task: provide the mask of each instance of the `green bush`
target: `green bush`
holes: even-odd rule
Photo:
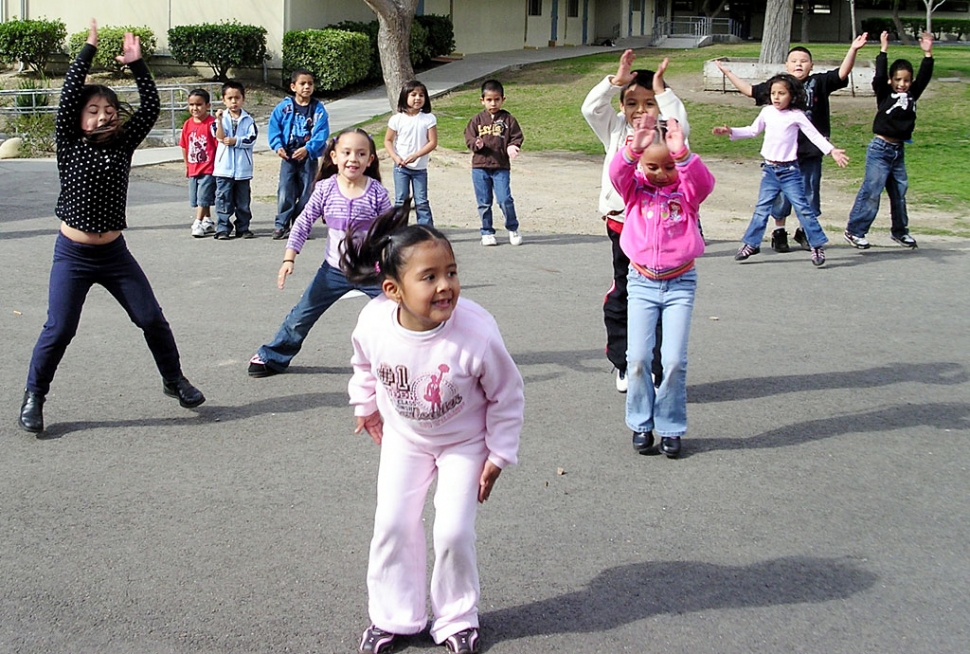
[[[878,42],[880,35],[883,31],[888,32],[891,38],[898,40],[899,36],[896,31],[892,18],[888,17],[868,17],[861,20],[861,30],[868,33],[870,39]]]
[[[299,68],[305,68],[314,74],[316,88],[322,91],[336,91],[366,79],[374,55],[368,37],[355,32],[332,29],[291,31],[284,34],[282,48],[282,62],[284,87],[289,88],[289,79],[292,71]]]
[[[934,18],[932,22],[935,34],[934,35],[955,34],[962,41],[970,32],[970,20],[966,19],[944,18]]]
[[[21,109],[35,109],[39,107],[45,107],[49,106],[50,100],[50,93],[24,93],[15,95],[15,106]],[[32,91],[45,89],[49,89],[49,83],[45,77],[39,82],[29,78],[19,80],[18,90],[25,91]]]
[[[0,61],[7,63],[18,61],[38,72],[44,73],[52,55],[60,54],[63,50],[63,43],[67,35],[65,23],[60,20],[14,20],[0,23]]]
[[[169,48],[174,59],[181,64],[188,65],[197,62],[204,62],[211,67],[217,79],[225,82],[229,68],[258,67],[269,58],[266,49],[266,29],[260,26],[246,25],[234,21],[217,24],[209,24],[178,26],[168,30]]]
[[[455,50],[454,29],[450,16],[434,15],[415,16],[415,21],[425,28],[428,32],[427,43],[430,58],[449,55]]]
[[[373,53],[373,59],[370,63],[369,79],[379,80],[383,78],[378,46],[379,22],[375,20],[366,23],[362,22],[344,21],[334,25],[336,29],[366,34],[370,42]],[[428,62],[432,56],[428,43],[429,31],[416,20],[412,25],[409,43],[409,50],[412,66],[420,66]]]
[[[92,68],[105,70],[118,74],[126,67],[114,58],[123,53],[124,34],[129,31],[140,38],[142,58],[147,62],[155,52],[156,46],[156,41],[153,31],[147,27],[136,27],[128,26],[118,27],[109,26],[98,28],[98,48]],[[88,37],[89,31],[85,30],[71,35],[69,41],[69,53],[72,59],[76,57],[85,44]]]
[[[20,136],[23,140],[19,155],[22,158],[30,158],[46,156],[55,153],[55,113],[21,113],[9,118],[7,122],[6,131]]]

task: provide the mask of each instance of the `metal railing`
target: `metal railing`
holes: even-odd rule
[[[728,18],[688,17],[662,18],[656,22],[654,28],[654,38],[684,36],[696,38],[720,35],[741,37],[741,27],[739,23]]]

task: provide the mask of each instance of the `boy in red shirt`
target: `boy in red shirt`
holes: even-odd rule
[[[211,218],[210,208],[215,202],[215,193],[214,162],[217,145],[215,120],[210,114],[210,97],[208,92],[203,89],[195,89],[190,92],[188,99],[188,106],[190,117],[183,125],[180,141],[187,173],[190,205],[197,210],[191,230],[192,236],[198,238],[210,236],[216,232],[215,225]]]

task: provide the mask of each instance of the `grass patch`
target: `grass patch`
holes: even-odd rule
[[[963,209],[970,201],[970,179],[965,162],[970,133],[964,114],[970,101],[970,48],[963,46],[941,46],[934,48],[934,78],[919,104],[919,116],[913,144],[906,147],[907,170],[910,182],[909,200],[947,210]],[[500,74],[508,99],[507,108],[524,127],[526,151],[565,151],[602,156],[603,148],[583,119],[578,109],[589,90],[606,75],[615,72],[619,53],[605,53],[573,59],[541,63]],[[702,100],[685,103],[691,122],[691,147],[703,156],[738,159],[757,159],[762,138],[731,142],[726,137],[713,137],[711,127],[725,123],[733,126],[748,125],[758,113],[753,104],[742,107],[723,105],[721,93],[709,92]],[[864,175],[866,146],[872,137],[871,128],[876,102],[847,104],[837,97],[832,100],[833,141],[848,152],[851,162],[847,169],[840,169],[830,160],[825,161],[825,178],[859,186]],[[665,57],[671,58],[667,79],[676,90],[679,74],[701,74],[704,62],[715,57],[758,57],[760,44],[747,43],[694,50],[639,49],[638,60],[644,67],[653,67]],[[433,108],[438,120],[439,145],[458,151],[465,150],[463,132],[468,120],[482,109],[477,83],[434,99]],[[848,46],[840,44],[809,44],[816,61],[841,61]],[[917,46],[890,46],[889,58],[908,58],[917,65],[923,54]],[[388,115],[364,124],[364,128],[382,139]],[[859,60],[874,60],[879,45],[871,43],[859,53]],[[961,81],[940,82],[945,78],[961,78]]]

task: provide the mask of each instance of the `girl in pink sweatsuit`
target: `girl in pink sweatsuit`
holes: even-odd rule
[[[633,447],[641,454],[653,454],[654,432],[661,437],[660,452],[673,459],[680,454],[680,438],[686,431],[686,377],[688,336],[697,279],[693,261],[704,252],[704,242],[698,224],[698,206],[713,190],[715,179],[699,157],[689,151],[677,119],[668,120],[665,140],[657,138],[659,130],[654,117],[646,114],[636,121],[634,135],[628,144],[618,151],[610,166],[610,179],[623,198],[626,218],[619,244],[631,262],[628,277],[628,321],[626,423],[633,431]],[[655,390],[650,371],[656,324],[662,315],[664,333],[661,345],[662,382]]]

